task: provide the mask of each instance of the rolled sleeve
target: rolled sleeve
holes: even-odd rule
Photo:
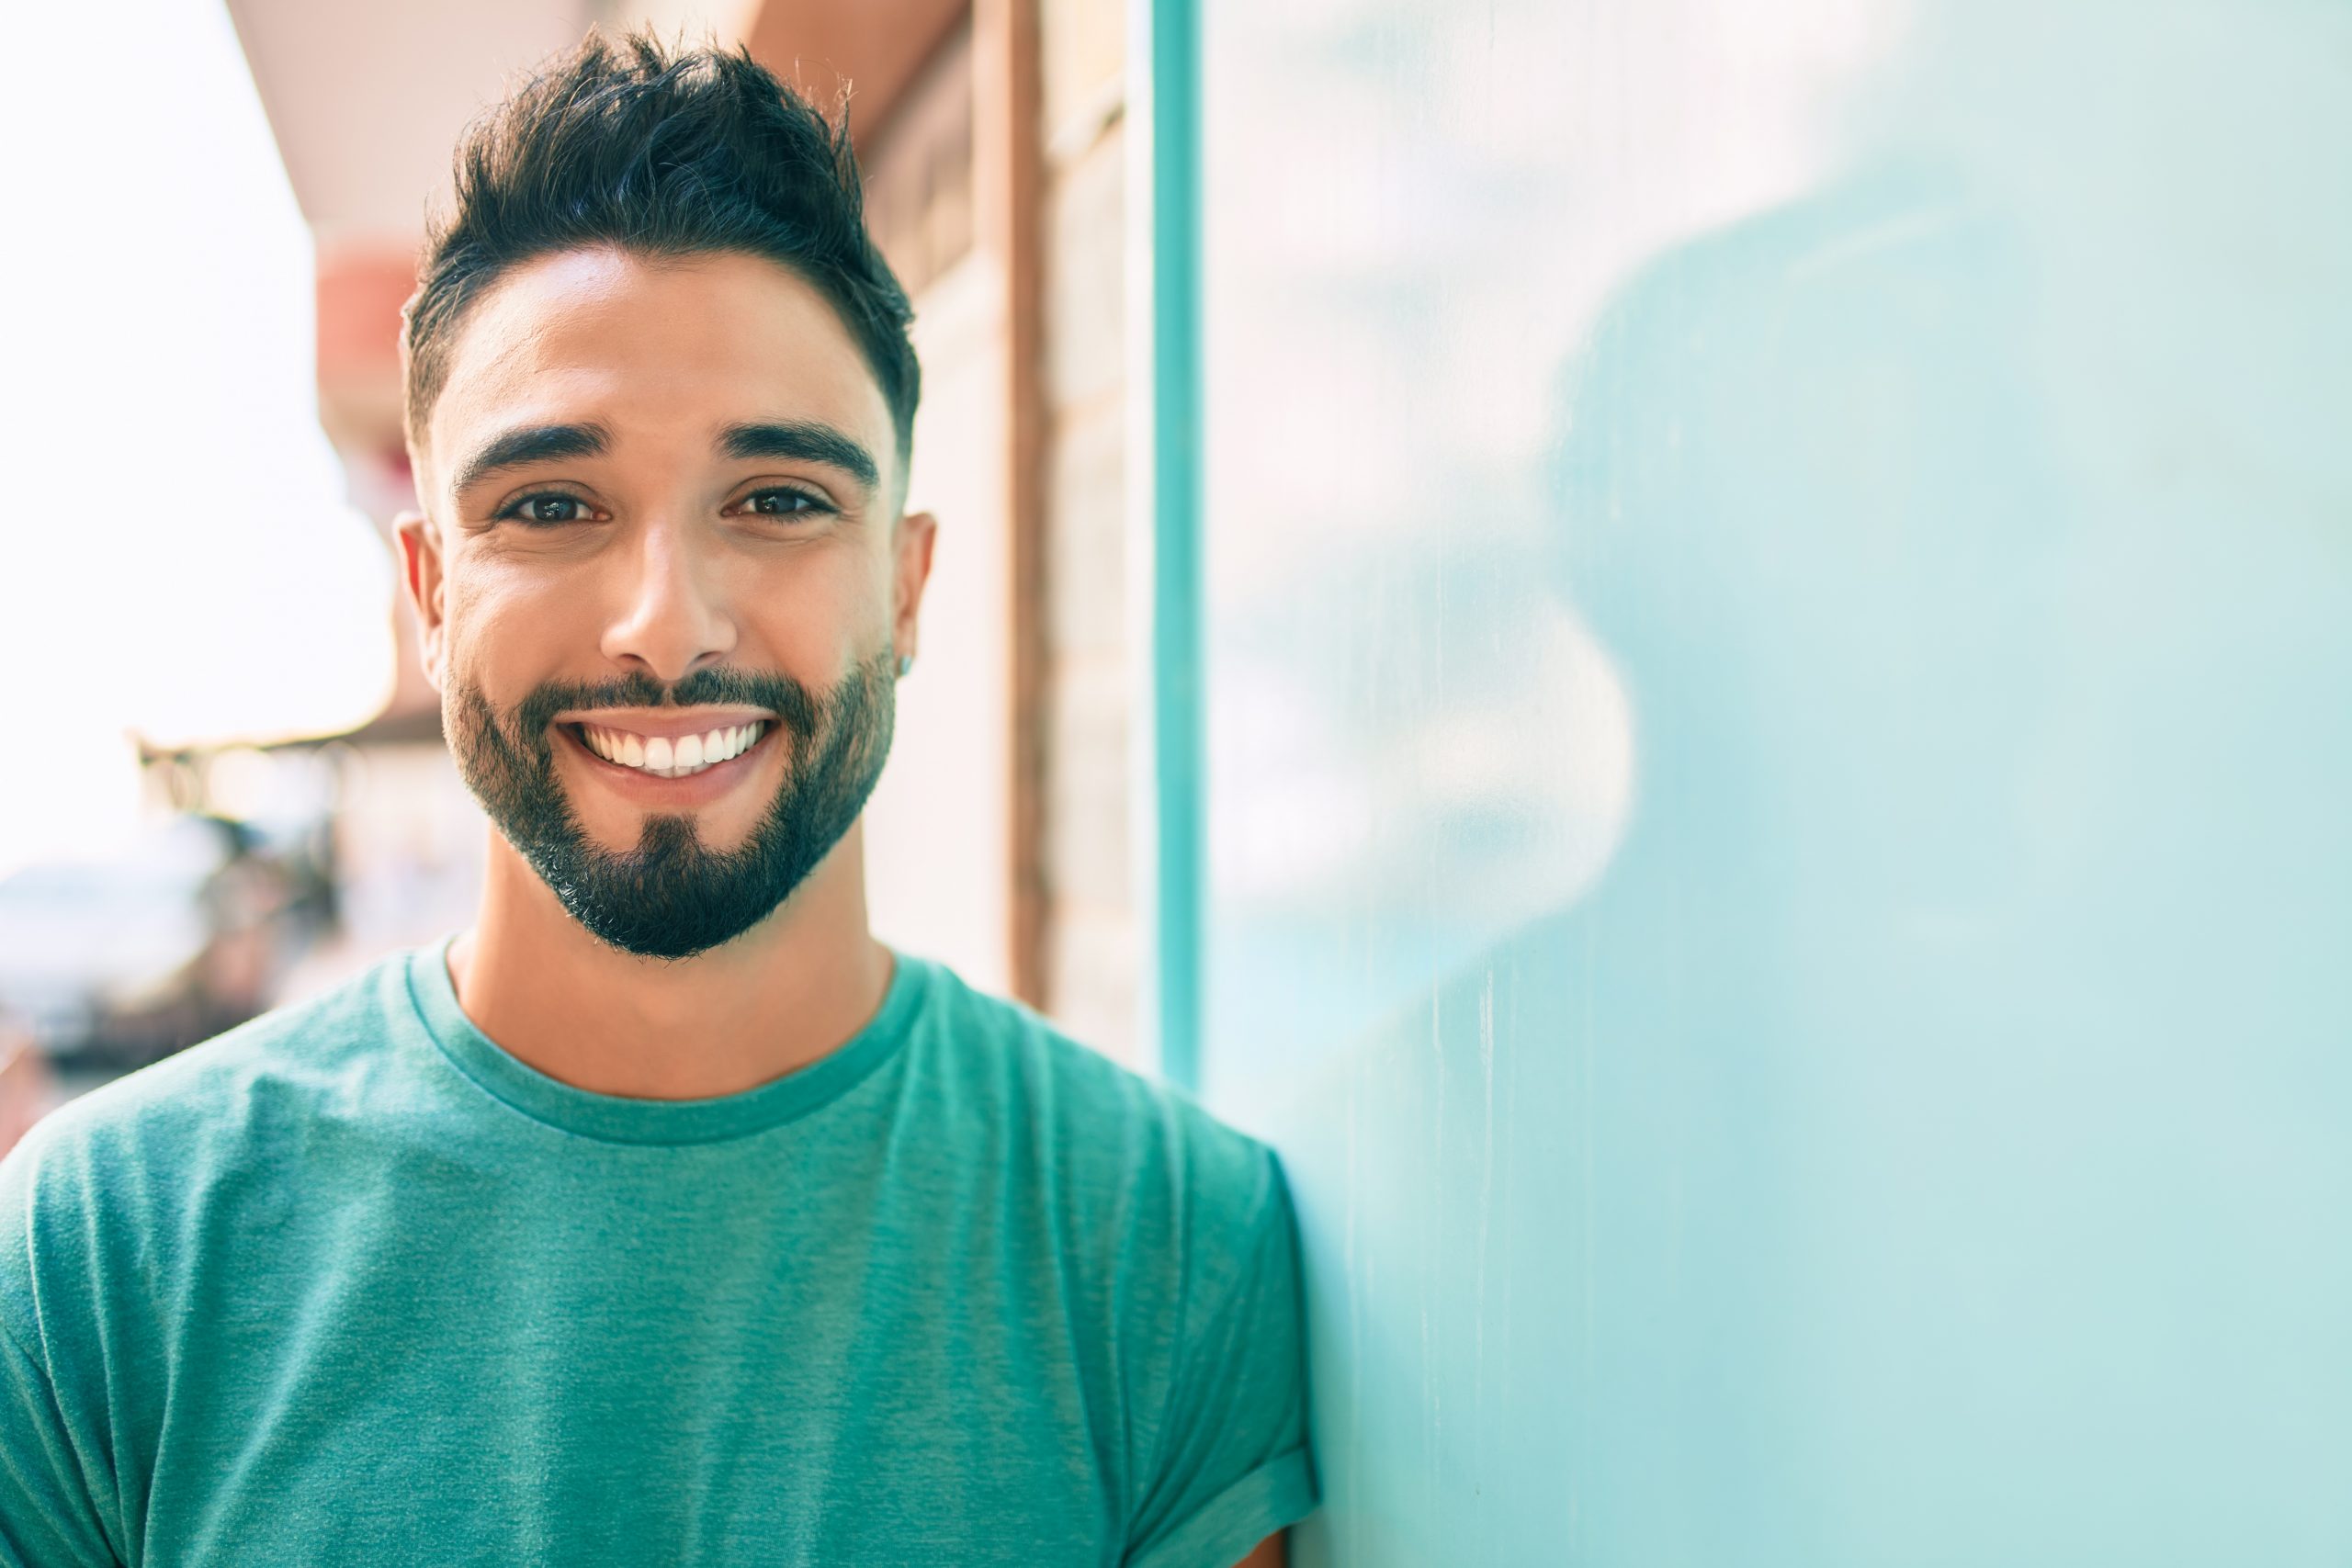
[[[1266,1150],[1261,1198],[1242,1247],[1243,1262],[1230,1291],[1178,1348],[1168,1407],[1161,1423],[1154,1483],[1131,1528],[1122,1568],[1230,1568],[1264,1539],[1311,1512],[1320,1499],[1309,1434],[1309,1396],[1303,1282],[1295,1215],[1279,1160]]]

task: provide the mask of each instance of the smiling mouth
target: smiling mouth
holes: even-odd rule
[[[759,743],[771,727],[766,720],[715,728],[702,734],[676,738],[645,737],[624,730],[583,723],[573,723],[566,726],[587,749],[605,761],[656,778],[686,778],[739,757]]]

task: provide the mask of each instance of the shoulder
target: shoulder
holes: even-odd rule
[[[1199,1275],[1228,1277],[1243,1266],[1260,1233],[1279,1221],[1286,1197],[1278,1159],[1265,1144],[1223,1122],[1182,1089],[1115,1062],[1023,1003],[978,990],[935,961],[927,1004],[936,1027],[929,1032],[930,1067],[946,1080],[944,1091],[1012,1134],[1023,1155],[1082,1224],[1111,1239],[1126,1257],[1170,1258]]]
[[[1182,1090],[1136,1073],[1089,1048],[1024,1006],[974,992],[951,977],[933,989],[943,1028],[930,1041],[987,1089],[984,1100],[1005,1122],[1029,1131],[1003,1162],[1057,1219],[1055,1286],[1074,1330],[1074,1357],[1098,1417],[1096,1451],[1113,1456],[1114,1493],[1126,1563],[1232,1562],[1316,1505],[1317,1492],[1308,1448],[1304,1292],[1295,1223],[1282,1168],[1272,1147],[1219,1121]]]
[[[406,1008],[406,955],[401,953],[308,1002],[274,1011],[84,1094],[43,1117],[0,1164],[0,1272],[22,1260],[30,1228],[48,1223],[141,1224],[157,1219],[156,1210],[181,1203],[224,1169],[253,1159],[256,1152],[304,1137],[308,1124],[362,1096],[383,1073],[388,1021]]]

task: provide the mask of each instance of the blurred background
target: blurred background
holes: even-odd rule
[[[12,1118],[467,920],[484,829],[446,760],[394,603],[382,524],[408,497],[397,427],[396,314],[456,129],[517,70],[600,20],[718,31],[827,96],[846,77],[876,233],[915,297],[926,383],[911,499],[944,519],[924,642],[868,835],[877,931],[1028,1001],[1277,1147],[1306,1248],[1322,1510],[1296,1537],[1297,1562],[1350,1564],[2340,1564],[2352,1559],[2352,6],[2315,0],[746,0],[733,6],[134,0],[102,40],[61,7],[28,18],[21,89],[1,107],[19,161],[0,632],[41,758],[0,784],[0,1076]]]

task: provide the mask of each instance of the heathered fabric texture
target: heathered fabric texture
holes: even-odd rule
[[[472,1029],[450,987],[443,942],[92,1093],[56,1112],[0,1166],[0,1561],[27,1564],[500,1563],[1225,1567],[1314,1506],[1295,1223],[1271,1151],[933,963],[900,953],[880,1013],[845,1046],[796,1074],[724,1100],[663,1103],[588,1094],[536,1073]]]

